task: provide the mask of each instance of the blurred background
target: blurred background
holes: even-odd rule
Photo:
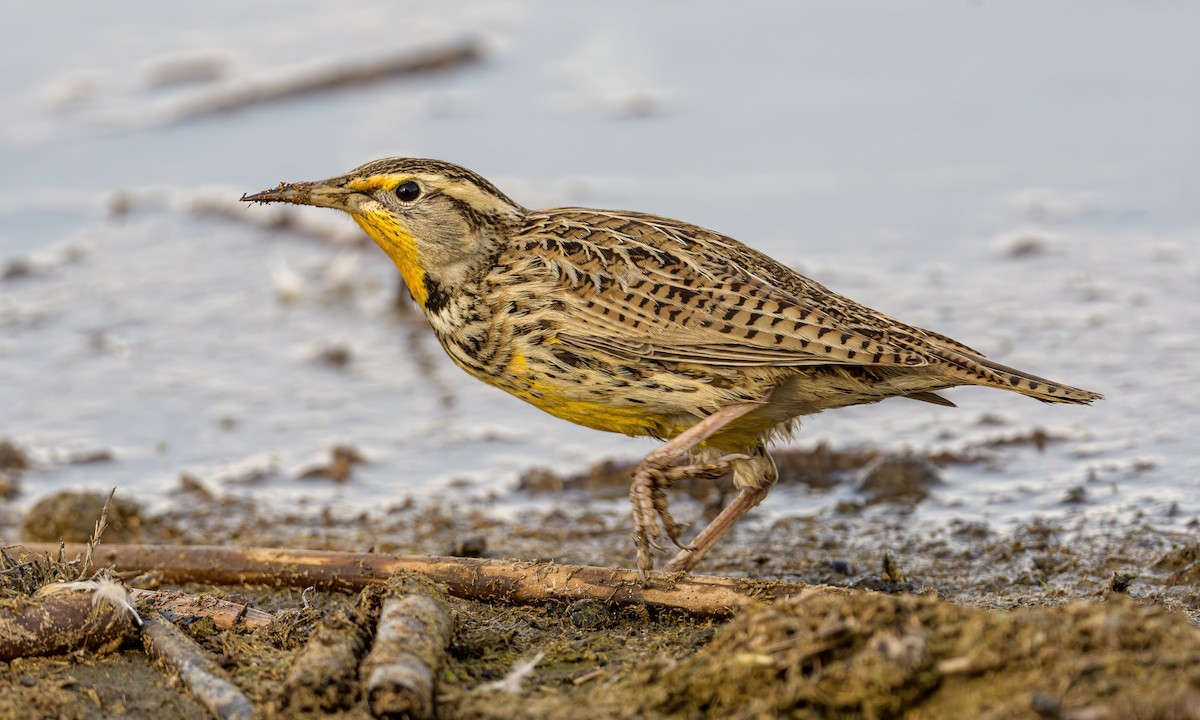
[[[918,510],[930,522],[962,516],[1003,528],[1036,515],[1193,528],[1198,514],[1200,341],[1200,76],[1200,5],[1170,1],[706,2],[315,2],[307,0],[173,4],[135,0],[67,1],[7,7],[0,51],[0,435],[26,459],[14,507],[64,488],[110,489],[154,506],[176,499],[182,476],[219,493],[268,500],[278,511],[356,512],[411,500],[485,503],[499,514],[543,501],[512,490],[534,465],[572,474],[606,458],[636,460],[654,444],[574,427],[468,378],[450,363],[410,305],[396,303],[398,277],[386,257],[332,212],[241,206],[236,198],[280,182],[320,179],[387,155],[429,156],[467,165],[527,206],[578,205],[626,208],[677,217],[733,235],[866,305],[965,342],[1006,363],[1108,395],[1094,408],[1054,407],[980,388],[950,391],[958,410],[898,400],[811,417],[794,444],[971,454],[985,461],[945,468],[946,486]],[[781,492],[762,508],[767,514],[809,513],[832,507],[854,490],[797,488]],[[327,477],[332,448],[365,460],[344,483]]]

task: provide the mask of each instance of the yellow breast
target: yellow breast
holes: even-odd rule
[[[675,417],[648,412],[645,408],[622,405],[616,397],[611,401],[586,398],[580,387],[559,380],[549,381],[531,369],[524,354],[515,353],[507,368],[506,377],[495,384],[510,393],[557,417],[579,425],[599,430],[637,436],[672,437],[688,427]]]

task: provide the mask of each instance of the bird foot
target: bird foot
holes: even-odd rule
[[[644,585],[653,566],[651,550],[664,550],[658,539],[664,535],[683,551],[695,549],[680,540],[685,526],[674,518],[668,508],[667,490],[678,482],[687,479],[716,479],[728,474],[734,461],[747,459],[751,456],[738,453],[726,455],[710,462],[671,464],[671,459],[657,456],[652,452],[635,470],[629,496],[633,506],[634,538],[639,576]]]
[[[712,463],[701,463],[698,470],[695,465],[676,465],[682,457],[730,423],[760,407],[771,398],[772,391],[767,391],[760,401],[725,406],[704,418],[648,455],[635,470],[630,491],[630,499],[633,506],[634,538],[639,576],[644,586],[648,581],[648,574],[653,566],[651,547],[658,547],[657,538],[661,536],[659,525],[660,519],[668,536],[678,545],[682,527],[668,511],[665,490],[684,477],[714,473],[719,476],[728,470],[728,464],[743,456],[727,456]]]
[[[770,491],[770,485],[756,488],[743,488],[739,494],[693,541],[691,546],[683,549],[667,564],[666,569],[673,572],[682,571],[690,571],[710,548],[743,516],[762,501]]]

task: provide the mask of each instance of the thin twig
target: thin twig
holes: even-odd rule
[[[86,550],[80,572],[77,580],[84,580],[90,568],[94,550],[99,544],[104,531],[108,526],[108,514],[111,502],[117,489],[114,486],[108,495],[102,508],[100,516],[96,523],[92,534],[86,545]]]

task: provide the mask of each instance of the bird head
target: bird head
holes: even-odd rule
[[[486,180],[464,167],[436,160],[412,158],[391,158],[371,162],[340,176],[316,182],[281,183],[277,188],[242,197],[243,202],[280,202],[337,209],[348,214],[397,265],[416,301],[424,308],[432,286],[453,287],[480,275],[494,258],[509,228],[520,221],[526,211]]]

